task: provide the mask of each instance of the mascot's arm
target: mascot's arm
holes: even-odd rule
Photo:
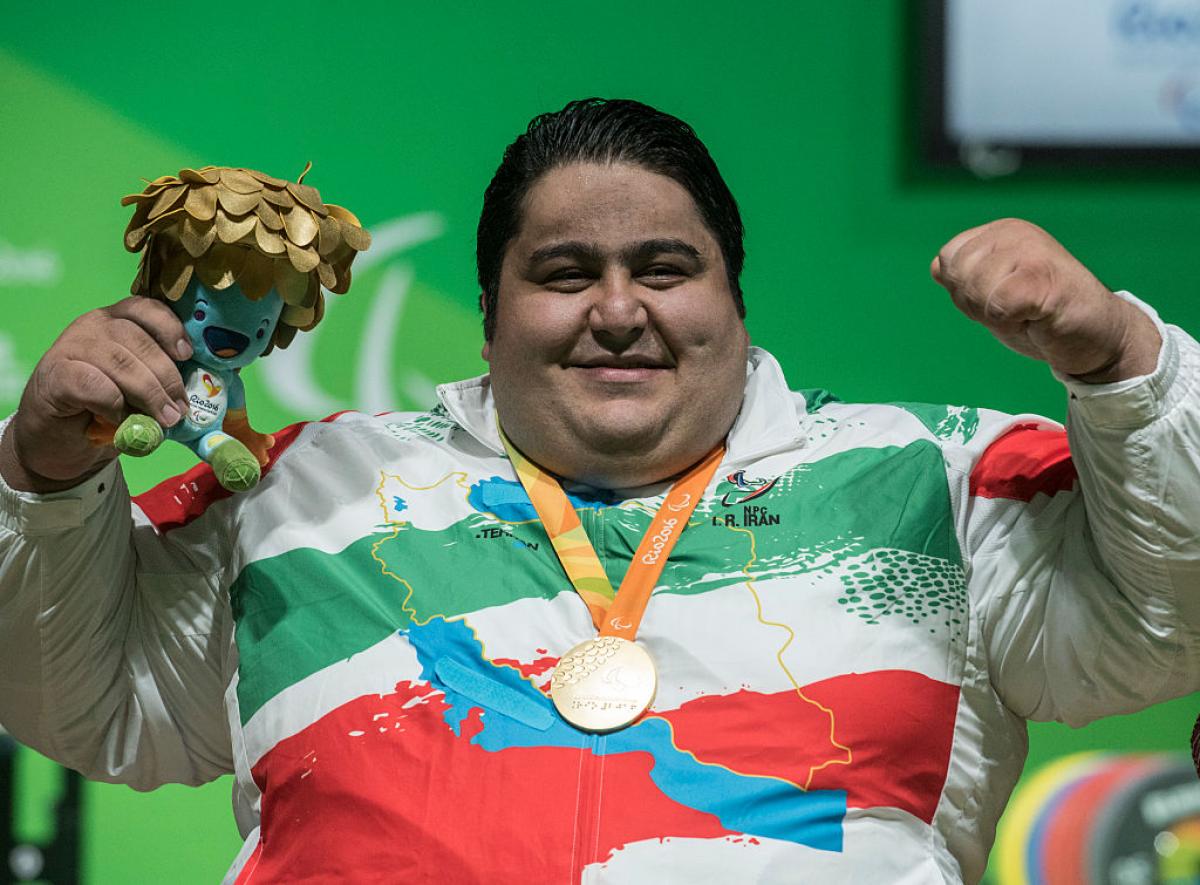
[[[262,434],[254,430],[249,424],[245,402],[244,384],[238,375],[234,375],[229,387],[229,406],[223,421],[222,430],[245,445],[255,456],[262,467],[266,466],[268,459],[267,453],[273,446],[275,442],[274,436],[270,434]]]
[[[117,427],[99,416],[94,416],[86,431],[87,438],[91,444],[100,447],[112,445]]]

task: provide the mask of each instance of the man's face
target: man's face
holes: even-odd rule
[[[748,337],[734,304],[721,251],[685,188],[669,178],[634,165],[585,163],[556,168],[537,181],[526,196],[519,234],[509,245],[503,260],[494,337],[482,350],[490,365],[494,396],[502,426],[517,447],[536,462],[559,475],[604,487],[629,488],[663,480],[686,469],[724,439],[741,405]]]

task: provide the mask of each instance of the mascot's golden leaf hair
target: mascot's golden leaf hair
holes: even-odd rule
[[[222,290],[236,282],[247,297],[257,301],[274,286],[285,303],[271,346],[286,347],[298,331],[308,331],[320,321],[324,308],[322,286],[337,294],[345,293],[351,284],[350,266],[356,254],[369,248],[370,237],[353,214],[342,207],[323,203],[317,189],[301,183],[309,167],[292,183],[248,169],[209,166],[155,179],[141,193],[124,196],[121,205],[137,204],[123,241],[128,252],[144,251],[130,292],[172,302],[179,299],[194,275],[209,289]]]

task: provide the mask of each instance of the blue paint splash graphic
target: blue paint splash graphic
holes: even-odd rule
[[[422,678],[445,694],[447,727],[461,739],[462,725],[473,708],[482,708],[482,730],[470,740],[487,752],[501,752],[512,747],[586,749],[599,756],[639,752],[648,754],[655,761],[649,775],[658,789],[670,799],[701,812],[712,814],[730,831],[792,842],[827,851],[842,852],[847,796],[845,790],[805,791],[780,779],[735,773],[722,766],[704,763],[674,746],[669,724],[661,718],[650,717],[629,728],[606,735],[589,735],[566,724],[553,709],[552,702],[512,668],[495,666],[483,657],[482,647],[464,621],[436,618],[402,632],[415,648],[422,667]],[[469,697],[447,685],[438,675],[439,666],[444,673],[464,668],[473,672],[474,679],[453,679],[460,689],[486,681],[496,688],[476,693],[505,697],[512,716],[488,707],[486,697]],[[513,692],[522,696],[523,713],[511,704]],[[550,717],[528,715],[540,706]]]
[[[524,489],[518,481],[507,480],[497,476],[472,484],[468,497],[468,503],[479,512],[493,514],[496,518],[509,522],[529,521],[537,518],[536,512]],[[576,509],[586,508],[599,509],[614,505],[615,499],[607,495],[587,496],[575,493],[568,493],[568,498]]]

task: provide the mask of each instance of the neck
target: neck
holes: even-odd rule
[[[507,426],[503,431],[520,454],[539,468],[561,480],[580,483],[597,489],[612,490],[635,489],[672,480],[702,460],[724,441],[725,433],[714,434],[712,439],[705,438],[685,447],[675,447],[669,451],[641,451],[628,449],[612,452],[591,450],[569,452],[565,458],[560,452],[549,450],[537,434],[522,434],[519,427],[515,433],[509,433]]]

